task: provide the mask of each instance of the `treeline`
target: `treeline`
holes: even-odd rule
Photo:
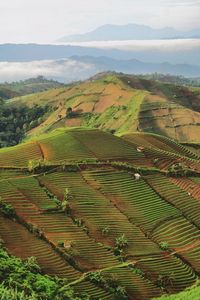
[[[18,144],[24,137],[27,131],[37,126],[44,121],[46,115],[49,110],[49,105],[41,106],[36,105],[31,108],[24,105],[18,107],[12,106],[8,106],[5,102],[1,100],[0,103],[0,148],[4,147],[11,146]]]
[[[176,76],[169,74],[151,73],[153,74],[150,74],[138,75],[139,78],[150,80],[156,80],[160,81],[164,83],[169,83],[182,86],[200,87],[200,78],[187,78],[183,76]]]

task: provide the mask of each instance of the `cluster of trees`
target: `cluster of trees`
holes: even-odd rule
[[[28,300],[53,300],[51,299],[59,300],[63,300],[67,299],[72,300],[85,300],[89,299],[87,295],[81,295],[76,293],[72,287],[68,286],[66,280],[55,277],[51,277],[47,275],[42,274],[41,270],[36,261],[34,257],[28,258],[27,260],[23,261],[15,257],[8,254],[6,250],[3,246],[3,241],[0,241],[0,298],[3,299],[15,300],[19,299]]]
[[[44,115],[48,112],[49,108],[48,104],[44,107],[36,105],[30,108],[25,105],[22,105],[18,107],[12,106],[8,106],[5,102],[1,100],[0,103],[0,148],[4,147],[11,146],[18,144],[23,138],[26,132],[40,124],[44,119]]]

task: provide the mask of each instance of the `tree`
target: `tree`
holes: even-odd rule
[[[69,106],[66,110],[66,116],[70,116],[68,117],[72,116],[73,112],[72,108],[70,107]]]
[[[118,249],[122,249],[128,246],[128,241],[123,233],[120,237],[116,238],[115,244]]]

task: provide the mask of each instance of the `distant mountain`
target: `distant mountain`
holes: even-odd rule
[[[77,61],[83,63],[93,66],[93,69],[99,72],[104,71],[111,71],[128,73],[133,74],[142,74],[153,73],[157,72],[158,73],[176,75],[180,75],[188,77],[200,77],[200,66],[191,65],[185,64],[176,64],[164,63],[158,64],[152,63],[148,63],[133,59],[131,60],[117,60],[106,57],[88,57],[90,56],[82,57],[74,56],[70,58],[77,62]]]
[[[29,78],[33,74],[42,75],[48,78],[64,83],[69,83],[87,79],[97,73],[108,71],[123,72],[133,74],[143,74],[158,73],[174,75],[179,75],[187,77],[200,77],[200,65],[184,64],[160,63],[151,63],[133,59],[126,60],[120,59],[115,59],[104,56],[95,57],[91,56],[72,56],[65,59],[24,62],[10,62],[6,64],[0,62],[0,80],[2,81],[6,80],[9,82]],[[43,90],[59,86],[60,84],[52,81],[39,83],[30,82],[28,81],[16,83],[0,85],[3,89],[12,90],[16,93],[20,93],[21,95]]]
[[[63,37],[57,41],[62,42],[78,42],[101,41],[125,40],[143,40],[166,39],[189,38],[200,38],[200,29],[193,30],[184,32],[185,31],[179,31],[171,27],[167,27],[159,29],[155,29],[145,25],[132,24],[122,25],[114,25],[108,24],[100,27],[90,32],[83,34],[72,35]]]
[[[160,63],[167,62],[175,64],[187,64],[200,65],[199,52],[200,54],[200,47],[192,47],[189,42],[185,44],[187,45],[178,50],[177,50],[175,45],[169,52],[169,47],[165,48],[161,46],[155,49],[143,48],[138,50],[133,47],[129,50],[109,49],[100,49],[92,47],[86,47],[63,45],[50,45],[28,44],[0,44],[0,61],[7,62],[24,62],[44,60],[56,60],[65,59],[75,55],[76,56],[89,56],[98,57],[102,56],[112,58],[112,59],[123,60],[137,59],[138,60],[153,63]]]

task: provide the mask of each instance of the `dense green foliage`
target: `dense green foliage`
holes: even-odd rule
[[[19,300],[38,300],[48,300],[52,299],[59,300],[74,299],[78,300],[83,299],[88,299],[87,295],[80,296],[74,291],[72,287],[68,287],[66,280],[62,280],[55,277],[52,277],[42,274],[40,268],[33,257],[29,258],[25,261],[20,260],[20,259],[10,255],[1,246],[0,251],[0,299]]]
[[[22,139],[27,131],[33,128],[38,125],[44,120],[44,116],[47,112],[49,108],[48,104],[44,107],[35,105],[31,108],[24,105],[15,107],[16,106],[8,106],[4,101],[0,101],[0,148],[3,147],[15,145],[19,143]]]
[[[4,216],[9,217],[13,217],[15,216],[15,212],[12,206],[11,205],[4,202],[0,196],[0,214],[1,212]]]

